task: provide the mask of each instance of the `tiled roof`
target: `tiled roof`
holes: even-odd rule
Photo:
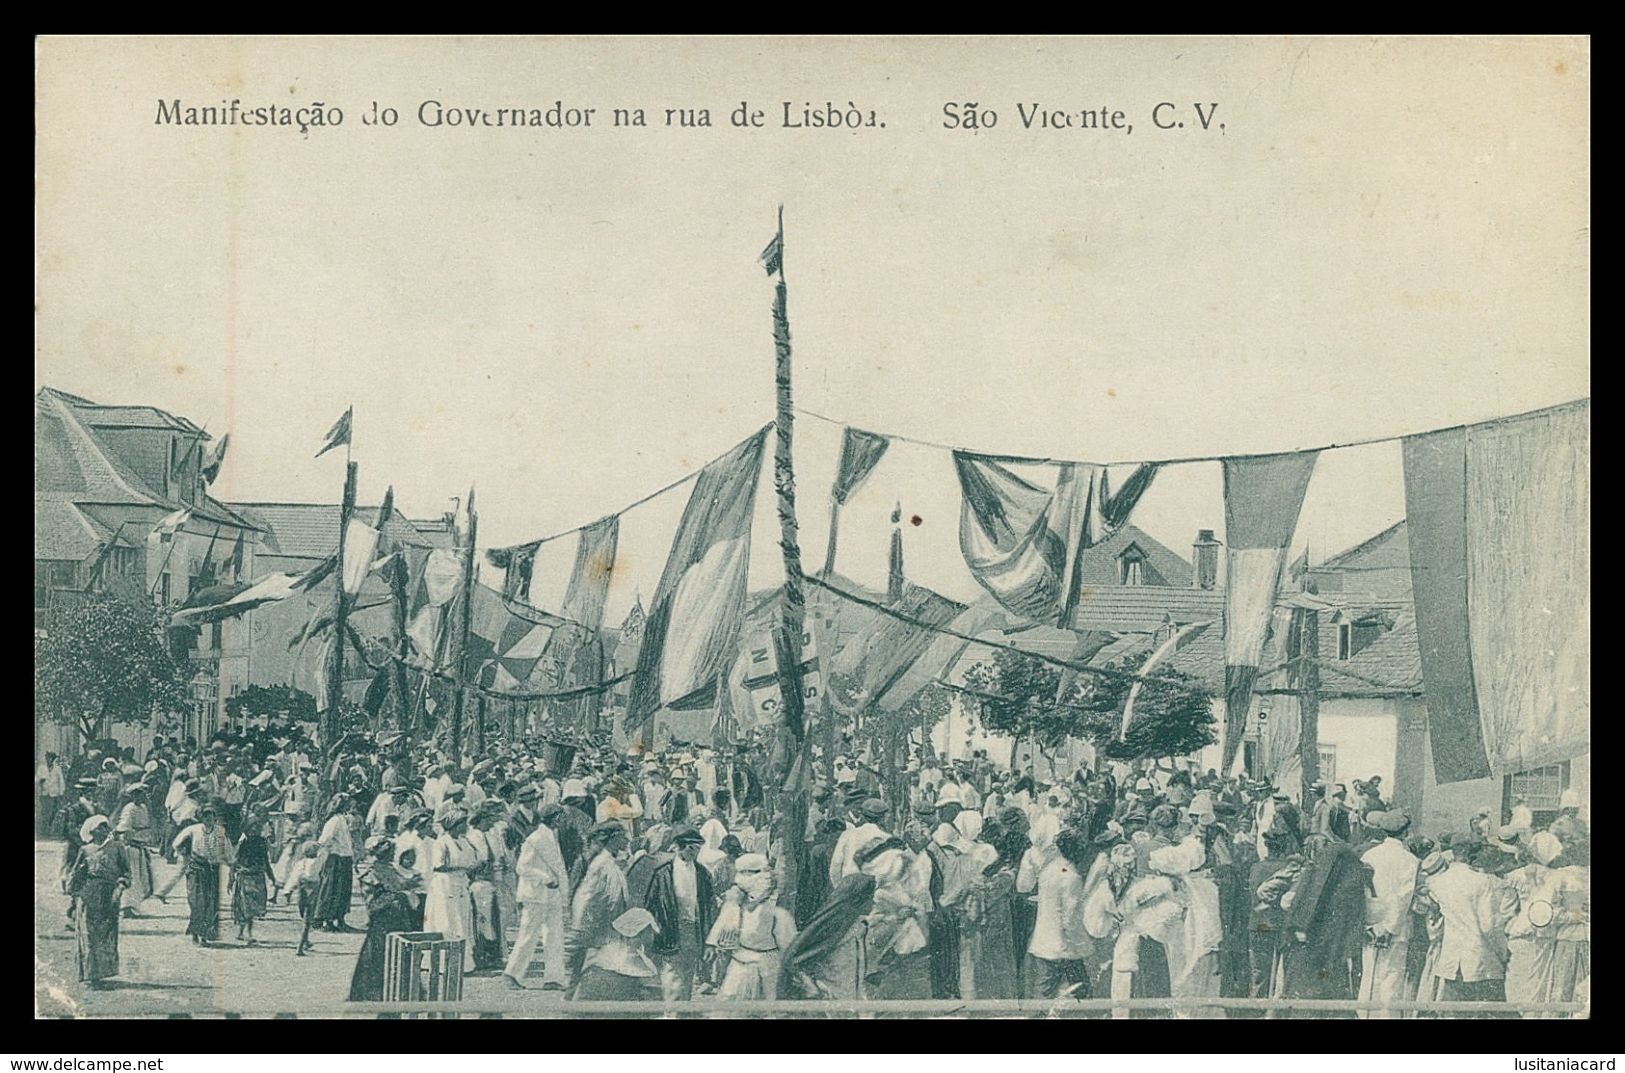
[[[1073,626],[1078,630],[1152,633],[1171,621],[1175,625],[1199,621],[1218,621],[1223,614],[1224,591],[1168,586],[1084,586]]]
[[[1312,571],[1354,568],[1377,569],[1408,569],[1410,565],[1407,522],[1403,520],[1358,544],[1312,567]]]
[[[239,503],[231,506],[264,531],[267,549],[277,555],[292,558],[321,559],[332,553],[337,546],[339,505],[335,504]],[[390,539],[408,546],[427,547],[437,546],[398,511],[393,511],[384,531]],[[356,507],[356,518],[370,525],[377,525],[378,506]]]
[[[67,501],[95,501],[113,503],[171,505],[168,500],[158,495],[127,467],[81,422],[76,408],[50,389],[44,389],[35,396],[35,494],[55,494]]]
[[[93,404],[81,400],[72,403],[84,422],[94,428],[157,428],[197,433],[202,431],[197,425],[186,419],[154,407],[141,405],[126,406]]]
[[[1082,563],[1083,584],[1098,586],[1119,585],[1121,581],[1119,558],[1132,544],[1144,554],[1144,569],[1148,584],[1172,587],[1190,586],[1193,579],[1192,567],[1185,559],[1133,525],[1125,525],[1110,537],[1084,552]]]
[[[65,560],[82,561],[98,551],[106,535],[101,527],[71,503],[54,497],[36,495],[34,519],[34,559],[39,560]]]

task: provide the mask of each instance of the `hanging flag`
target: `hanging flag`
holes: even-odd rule
[[[830,657],[830,677],[859,683],[857,697],[829,695],[835,706],[849,716],[866,709],[898,710],[914,695],[898,685],[917,664],[931,664],[920,675],[915,693],[950,664],[968,642],[934,632],[931,627],[949,627],[956,623],[979,629],[987,626],[980,613],[989,609],[1001,623],[1006,617],[989,598],[982,598],[975,624],[965,620],[966,607],[923,587],[908,585],[892,609],[909,620],[878,613]],[[928,650],[939,648],[935,658],[925,658]]]
[[[218,476],[229,444],[230,435],[228,432],[206,450],[202,462],[201,471],[205,482],[212,484]]]
[[[552,636],[565,623],[563,619],[538,610],[512,605],[493,589],[480,585],[474,588],[474,603],[467,646],[464,655],[466,673],[479,684],[492,687],[497,680],[499,670],[512,678],[502,686],[511,691],[532,682]]]
[[[346,410],[342,416],[336,421],[325,436],[321,449],[316,453],[315,457],[320,457],[328,451],[340,446],[351,445],[352,435],[353,407]]]
[[[1590,408],[1588,402],[1528,416],[1406,438],[1403,452],[1414,603],[1436,778],[1441,783],[1515,773],[1573,758],[1589,751],[1590,691]]]
[[[823,575],[827,576],[833,573],[836,559],[838,526],[840,511],[852,494],[861,486],[889,448],[890,441],[886,436],[848,427],[844,432],[837,473],[832,485],[829,531]]]
[[[1081,592],[1081,555],[1124,524],[1156,473],[1155,465],[1140,465],[1115,497],[1110,492],[1104,467],[1070,463],[1060,465],[1054,492],[1046,491],[1012,472],[990,457],[955,451],[954,459],[963,495],[960,535],[961,551],[978,583],[1013,613],[1031,621],[1068,625]]]
[[[246,544],[244,531],[239,530],[234,542],[233,548],[229,556],[222,562],[222,574],[229,565],[234,580],[241,580],[245,569]]]
[[[159,520],[149,536],[157,536],[164,540],[170,538],[183,527],[192,516],[192,509],[183,507]]]
[[[429,552],[422,565],[409,609],[408,638],[422,658],[432,662],[438,659],[447,606],[457,594],[462,578],[462,563],[458,553],[445,549],[434,549]]]
[[[346,529],[343,570],[344,591],[351,596],[358,594],[375,559],[375,554],[380,535],[378,530],[352,517]]]
[[[628,730],[645,725],[659,707],[698,701],[698,694],[714,695],[718,680],[731,665],[745,604],[751,525],[767,427],[703,470],[698,477],[677,532],[646,623],[624,725]]]
[[[1319,452],[1311,451],[1289,454],[1238,457],[1223,460],[1227,553],[1225,604],[1226,710],[1221,771],[1228,773],[1241,742],[1256,675],[1273,614],[1288,551]]]
[[[562,609],[562,616],[595,632],[602,627],[604,612],[618,549],[619,515],[610,515],[582,529]]]
[[[235,617],[257,607],[284,599],[294,593],[297,576],[284,573],[275,573],[251,584],[239,582],[200,592],[192,606],[184,606],[172,617],[175,622],[205,623]]]

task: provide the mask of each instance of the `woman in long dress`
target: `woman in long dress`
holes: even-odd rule
[[[124,802],[120,808],[114,828],[126,858],[129,884],[122,893],[122,914],[127,917],[135,917],[140,906],[154,892],[153,873],[149,853],[154,841],[154,832],[147,803],[147,787],[142,783],[136,783],[124,790]]]
[[[469,826],[468,814],[460,809],[452,809],[441,820],[444,833],[430,845],[431,877],[425,904],[424,931],[441,934],[444,940],[465,940],[465,971],[471,971],[473,963],[472,941],[475,934],[469,876],[480,864],[479,852],[467,837]]]
[[[195,945],[203,945],[218,940],[222,879],[222,866],[232,862],[232,848],[220,819],[218,807],[211,803],[203,806],[196,815],[199,822],[186,828],[177,836],[174,845],[181,857],[186,878],[190,918],[186,931]]]
[[[105,989],[107,979],[118,975],[120,967],[118,944],[121,893],[129,883],[127,860],[123,848],[111,837],[112,829],[106,817],[98,815],[87,819],[78,832],[82,846],[69,873],[67,890],[72,900],[77,937],[79,978],[95,989]]]
[[[380,1001],[384,998],[387,938],[390,933],[414,931],[415,908],[424,898],[423,884],[415,869],[400,866],[396,862],[394,841],[382,836],[368,840],[360,875],[360,882],[368,916],[368,927],[351,979],[348,1001]]]
[[[252,807],[244,814],[243,829],[236,846],[235,863],[231,877],[233,916],[238,928],[238,940],[254,945],[253,928],[254,921],[266,915],[269,886],[275,882],[271,875],[270,852],[264,834],[265,818]]]
[[[967,999],[1016,998],[1019,994],[1014,932],[1015,867],[1018,861],[1006,861],[997,845],[1007,835],[1004,826],[996,819],[985,824],[969,857],[968,868],[970,878],[962,904],[964,919],[962,942],[961,993]]]
[[[316,927],[325,931],[351,931],[345,920],[352,901],[354,872],[354,854],[351,827],[346,813],[349,805],[349,796],[340,792],[331,802],[324,827],[318,841],[323,858],[315,901],[310,918]]]

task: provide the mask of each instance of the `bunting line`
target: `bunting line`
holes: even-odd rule
[[[585,523],[568,528],[534,540],[488,549],[486,555],[493,565],[500,567],[500,563],[492,559],[493,556],[509,555],[522,549],[532,549],[559,539],[574,535],[607,518],[623,515],[695,479],[708,467],[726,457],[738,447],[740,440],[723,452],[682,476],[616,510]]]
[[[1228,459],[1257,458],[1360,447],[1399,441],[1431,433],[1473,428],[1553,413],[1589,404],[1590,396],[1532,410],[1415,432],[1391,435],[1278,451],[1161,458],[1145,458],[1105,461],[1024,456],[987,451],[892,433],[878,433],[808,409],[797,407],[796,413],[842,428],[852,428],[898,441],[938,450],[973,454],[998,461],[1018,464],[1124,466],[1143,464],[1171,465],[1221,461]]]

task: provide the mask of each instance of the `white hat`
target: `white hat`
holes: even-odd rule
[[[1562,852],[1563,847],[1559,839],[1548,831],[1541,831],[1531,838],[1529,848],[1531,853],[1538,862],[1543,865],[1548,865]]]
[[[752,853],[742,855],[735,864],[736,875],[741,873],[767,871],[771,866],[766,854]]]
[[[936,800],[936,805],[940,807],[947,804],[957,804],[963,806],[964,800],[957,784],[945,782],[939,789]]]
[[[1560,800],[1560,809],[1577,809],[1581,807],[1581,798],[1578,790],[1574,788],[1570,788],[1562,793]]]
[[[104,826],[110,826],[110,820],[105,815],[93,815],[84,821],[79,830],[79,836],[82,842],[87,844],[91,841],[95,831]]]
[[[635,937],[651,927],[658,933],[659,929],[654,917],[646,908],[631,908],[615,919],[612,926],[620,935],[629,938]]]
[[[587,791],[582,779],[566,779],[561,789],[561,798],[587,797]]]

